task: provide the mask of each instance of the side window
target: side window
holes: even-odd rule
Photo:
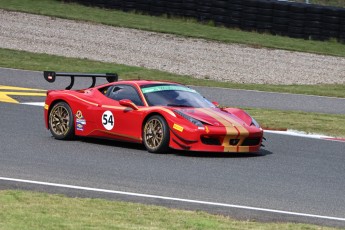
[[[108,89],[113,88],[111,86],[108,86],[104,87],[99,89],[99,90],[102,94],[107,95]]]
[[[128,99],[138,106],[143,106],[143,103],[138,94],[136,90],[136,89],[131,86],[127,85],[117,85],[110,89],[108,89],[112,91],[107,93],[107,94],[109,97],[110,98],[118,101],[124,99]]]

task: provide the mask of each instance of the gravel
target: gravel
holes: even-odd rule
[[[345,83],[345,58],[262,48],[258,49],[235,44],[227,44],[199,39],[187,38],[171,35],[124,28],[114,27],[84,22],[80,22],[30,14],[0,10],[0,47],[39,53],[45,53],[69,57],[84,58],[95,60],[129,65],[161,70],[173,73],[193,76],[197,78],[242,83],[281,84],[298,84]]]

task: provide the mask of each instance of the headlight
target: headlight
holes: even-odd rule
[[[252,117],[252,121],[251,126],[253,125],[258,128],[260,128],[260,126],[258,122]]]
[[[182,117],[189,121],[195,125],[199,127],[203,127],[203,125],[199,120],[195,119],[180,111],[176,110],[173,111],[178,114]]]

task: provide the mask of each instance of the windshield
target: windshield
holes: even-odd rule
[[[149,85],[140,86],[147,102],[151,106],[162,106],[183,107],[187,107],[204,108],[215,107],[211,102],[206,99],[193,89],[181,85],[173,84],[153,84]]]

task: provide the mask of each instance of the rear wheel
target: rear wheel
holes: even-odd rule
[[[49,114],[49,128],[52,134],[56,139],[63,140],[72,139],[74,136],[74,120],[71,108],[70,107],[67,103],[63,102],[58,102],[60,103],[55,104],[51,110]]]
[[[154,115],[147,120],[144,126],[143,133],[143,141],[145,146],[149,152],[154,153],[160,153],[165,152],[168,150],[170,137],[169,129],[168,125],[166,121],[162,116],[158,115]]]

